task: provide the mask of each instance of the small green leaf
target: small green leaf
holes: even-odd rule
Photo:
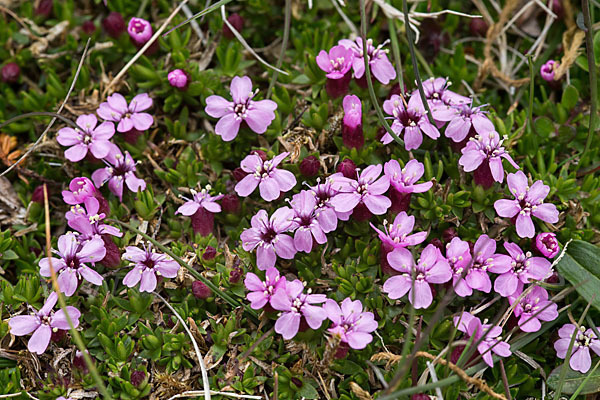
[[[584,241],[576,240],[569,244],[567,252],[557,265],[558,272],[573,284],[580,295],[598,309],[600,309],[600,297],[597,296],[600,285],[600,248]]]
[[[571,110],[576,104],[579,98],[579,94],[577,89],[572,85],[568,85],[565,89],[562,96],[561,103],[567,110]]]
[[[584,385],[579,394],[587,394],[600,392],[600,370],[591,371],[585,374],[575,371],[570,368],[567,369],[563,382],[562,391],[563,394],[573,394],[590,374],[591,375]],[[563,366],[561,365],[553,370],[548,378],[547,383],[551,389],[556,389],[559,382],[560,373]]]

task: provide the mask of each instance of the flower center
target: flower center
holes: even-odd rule
[[[139,21],[134,21],[133,26],[133,31],[138,34],[140,34],[144,32],[145,28],[144,24]]]
[[[272,228],[268,228],[265,232],[262,233],[261,238],[264,242],[269,244],[272,243],[275,238],[276,238],[277,234]]]

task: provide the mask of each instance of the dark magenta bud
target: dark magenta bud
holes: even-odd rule
[[[257,150],[253,150],[249,153],[251,154],[255,154],[259,156],[263,162],[267,161],[268,158],[266,152],[262,150],[258,149]]]
[[[133,386],[138,387],[139,385],[143,383],[146,378],[146,374],[144,371],[140,371],[136,370],[131,373],[131,376],[130,381]]]
[[[356,166],[354,162],[350,159],[344,159],[343,161],[339,163],[336,169],[336,172],[338,172],[342,173],[344,177],[351,179],[356,179]]]
[[[198,233],[203,236],[207,236],[213,232],[214,224],[214,214],[208,211],[201,206],[196,213],[191,216],[191,221],[192,227],[195,233]]]
[[[102,240],[103,240],[106,251],[104,258],[100,262],[107,268],[112,269],[118,267],[120,264],[121,256],[120,251],[118,247],[114,242],[110,235],[105,234],[101,236]]]
[[[488,189],[492,187],[495,181],[492,174],[490,169],[489,162],[485,161],[473,172],[474,182],[479,185],[483,187],[484,189]]]
[[[470,21],[469,25],[469,29],[472,35],[474,36],[478,36],[485,37],[487,33],[488,27],[488,25],[483,18],[472,18]]]
[[[16,83],[20,75],[20,68],[15,62],[11,62],[6,64],[2,67],[1,76],[2,82],[7,83]]]
[[[458,234],[454,227],[450,227],[446,229],[445,229],[442,234],[442,238],[444,243],[449,243],[453,240],[452,239],[458,236]]]
[[[241,181],[244,177],[248,175],[249,174],[240,167],[236,167],[232,172],[232,175],[237,182]]]
[[[236,31],[240,32],[243,28],[244,24],[244,19],[239,14],[235,13],[232,13],[227,19],[228,22],[234,27]],[[226,38],[231,39],[235,37],[233,33],[230,29],[225,23],[223,26],[223,34]]]
[[[96,30],[96,27],[93,21],[89,20],[87,21],[85,21],[82,25],[82,30],[85,34],[90,35],[94,34]]]
[[[214,259],[217,253],[216,249],[215,248],[211,246],[207,246],[205,249],[204,253],[202,254],[202,258],[203,260],[208,261]]]
[[[360,202],[354,209],[352,215],[352,217],[355,221],[360,222],[366,221],[370,219],[373,215],[364,203]]]
[[[334,98],[338,98],[347,94],[349,90],[349,86],[352,78],[351,72],[350,71],[344,75],[341,79],[327,79],[326,86],[326,91],[329,97]]]
[[[392,203],[390,210],[393,213],[399,213],[403,211],[408,211],[410,206],[411,197],[412,193],[405,193],[398,191],[395,187],[391,186],[390,189],[390,199]]]
[[[431,244],[438,248],[439,250],[444,251],[445,249],[445,248],[442,242],[439,238],[434,238],[430,241],[430,245]]]
[[[40,204],[44,204],[44,192],[43,185],[38,185],[34,190],[32,196],[32,202],[35,202]],[[48,197],[50,196],[50,192],[48,190]]]
[[[117,12],[113,11],[102,21],[103,28],[107,33],[110,36],[116,39],[123,33],[124,33],[126,29],[126,25],[124,20],[121,14]]]
[[[233,284],[234,284],[239,282],[243,275],[243,269],[240,267],[235,267],[230,271],[229,282]]]
[[[343,104],[344,113],[342,129],[342,134],[343,142],[346,147],[359,149],[363,147],[364,143],[364,137],[362,125],[362,105],[359,98],[354,95],[348,95],[344,97]]]
[[[81,351],[77,350],[73,359],[73,366],[85,372],[87,371],[87,365],[85,362],[85,360]],[[89,351],[85,350],[88,354],[89,356]]]
[[[240,209],[240,202],[239,198],[236,194],[230,193],[232,194],[226,194],[221,200],[221,207],[223,212],[235,214],[239,213]]]
[[[299,165],[299,169],[301,174],[306,177],[313,177],[319,174],[320,164],[318,157],[312,156],[305,157]]]
[[[38,5],[34,11],[34,14],[37,15],[45,17],[49,17],[52,12],[53,8],[53,0],[41,0]]]
[[[208,286],[206,285],[201,281],[194,281],[192,284],[192,292],[195,297],[199,299],[205,299],[209,298],[212,294],[212,292]]]
[[[414,394],[411,396],[411,400],[430,400],[430,396],[426,394],[420,393],[418,394]]]

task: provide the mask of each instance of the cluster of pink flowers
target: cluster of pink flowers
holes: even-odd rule
[[[125,186],[131,191],[145,190],[146,186],[145,181],[136,176],[136,163],[128,152],[122,153],[118,146],[110,141],[116,130],[127,135],[133,132],[137,134],[150,128],[154,120],[150,114],[143,112],[152,106],[152,99],[145,93],[135,96],[129,104],[121,94],[115,93],[107,98],[106,102],[100,104],[96,114],[104,120],[99,126],[97,118],[94,114],[82,115],[77,118],[76,124],[79,128],[64,127],[58,131],[57,140],[61,145],[69,147],[65,152],[65,157],[72,162],[79,162],[87,156],[103,160],[106,166],[95,171],[92,175],[92,179],[98,188],[107,182],[110,191],[121,200]]]
[[[276,268],[270,266],[265,273],[265,279],[263,280],[253,273],[247,273],[244,284],[249,291],[247,298],[251,303],[251,307],[255,309],[261,309],[268,305],[273,309],[279,311],[278,319],[275,324],[275,331],[283,336],[286,340],[295,337],[300,330],[305,330],[304,325],[308,325],[311,329],[319,329],[326,319],[330,319],[332,323],[328,331],[332,334],[340,337],[341,342],[346,343],[353,349],[364,349],[372,340],[371,332],[377,329],[378,325],[374,318],[373,313],[364,311],[362,303],[358,300],[352,301],[349,297],[343,300],[340,307],[338,303],[322,294],[312,294],[310,290],[305,291],[305,285],[298,279],[288,281],[285,277],[280,275]]]

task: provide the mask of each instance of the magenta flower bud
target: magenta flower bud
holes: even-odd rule
[[[258,149],[257,150],[253,150],[249,153],[252,154],[254,154],[259,156],[263,162],[267,161],[268,159],[268,157],[265,151]]]
[[[243,28],[244,24],[244,20],[239,14],[235,13],[232,13],[227,19],[228,22],[234,27],[236,31],[240,32]],[[224,36],[229,39],[233,39],[235,37],[233,33],[230,29],[225,23],[223,26],[223,36]]]
[[[144,371],[140,371],[136,370],[131,373],[130,381],[133,386],[137,387],[141,384],[143,383],[146,378],[146,374]]]
[[[112,11],[102,22],[103,28],[108,34],[110,36],[116,39],[124,32],[126,28],[124,19],[120,13]]]
[[[147,20],[140,18],[133,17],[129,22],[127,30],[132,41],[138,46],[143,46],[152,37],[153,31],[151,25]]]
[[[213,232],[214,224],[214,214],[202,207],[199,207],[195,213],[191,215],[191,222],[194,233],[198,233],[203,236],[207,236]]]
[[[53,0],[41,0],[38,5],[34,11],[34,14],[37,15],[45,17],[49,17],[52,12],[53,8]]]
[[[186,72],[180,69],[175,69],[169,73],[167,77],[170,85],[181,90],[186,90],[188,85],[189,81],[188,76]]]
[[[550,60],[541,66],[540,71],[540,73],[542,77],[545,81],[550,82],[554,80],[555,72],[555,70],[560,66],[559,62],[552,60]]]
[[[44,194],[43,185],[38,185],[34,190],[32,196],[32,202],[35,202],[40,204],[44,204]],[[50,192],[48,190],[48,196],[50,196]]]
[[[434,246],[440,250],[442,251],[445,250],[445,247],[442,242],[439,238],[433,238],[430,242],[430,244]]]
[[[77,350],[73,359],[73,366],[85,372],[87,372],[87,366],[84,359],[83,354],[81,351]],[[88,354],[89,356],[89,351],[85,350]]]
[[[335,99],[347,94],[349,90],[349,86],[352,78],[352,72],[348,71],[342,78],[338,79],[332,79],[328,78],[326,82],[326,91],[329,97]]]
[[[356,179],[357,174],[356,173],[356,166],[354,162],[350,159],[345,159],[340,163],[339,163],[336,169],[336,172],[342,173],[346,178],[352,179]]]
[[[548,232],[544,232],[537,235],[535,241],[536,247],[540,253],[544,256],[548,258],[552,258],[556,257],[560,250],[559,245],[556,234]]]
[[[15,62],[11,62],[6,64],[2,67],[1,76],[2,82],[7,83],[16,83],[20,75],[20,68]]]
[[[343,100],[344,115],[343,119],[342,136],[344,145],[349,148],[355,148],[360,149],[364,144],[364,138],[362,126],[362,111],[360,99],[354,95],[346,95]]]
[[[452,240],[453,239],[458,236],[458,234],[455,228],[451,227],[445,229],[442,234],[442,238],[444,243],[450,243]]]
[[[204,253],[202,255],[202,259],[206,261],[207,261],[211,260],[215,258],[217,252],[215,248],[211,246],[207,246],[205,249]]]
[[[478,36],[485,37],[487,33],[488,28],[487,24],[483,18],[472,18],[469,24],[469,29],[470,31],[473,36]]]
[[[248,172],[244,171],[241,167],[237,167],[232,171],[232,175],[237,182],[238,182],[245,178],[248,174]]]
[[[230,271],[229,280],[229,282],[233,284],[238,283],[241,279],[243,275],[243,270],[241,267],[237,266]]]
[[[208,286],[201,281],[197,280],[192,283],[192,292],[195,297],[199,299],[205,299],[209,298],[212,294],[212,292]]]
[[[316,176],[319,172],[320,167],[320,163],[317,157],[310,155],[312,156],[305,157],[299,165],[299,169],[301,174],[306,177],[312,177]]]
[[[104,243],[104,246],[106,250],[106,253],[103,259],[100,261],[106,268],[113,269],[120,265],[121,255],[120,251],[118,247],[114,242],[110,235],[104,233],[101,237]]]
[[[422,393],[418,393],[420,394],[414,394],[411,396],[411,400],[429,400],[431,399],[429,395]]]
[[[85,21],[82,25],[82,30],[85,34],[90,35],[94,34],[96,30],[96,27],[93,21],[89,20],[87,21]]]
[[[222,198],[221,203],[222,211],[226,213],[236,214],[239,213],[240,209],[240,203],[239,198],[237,195],[233,194],[227,194]]]

